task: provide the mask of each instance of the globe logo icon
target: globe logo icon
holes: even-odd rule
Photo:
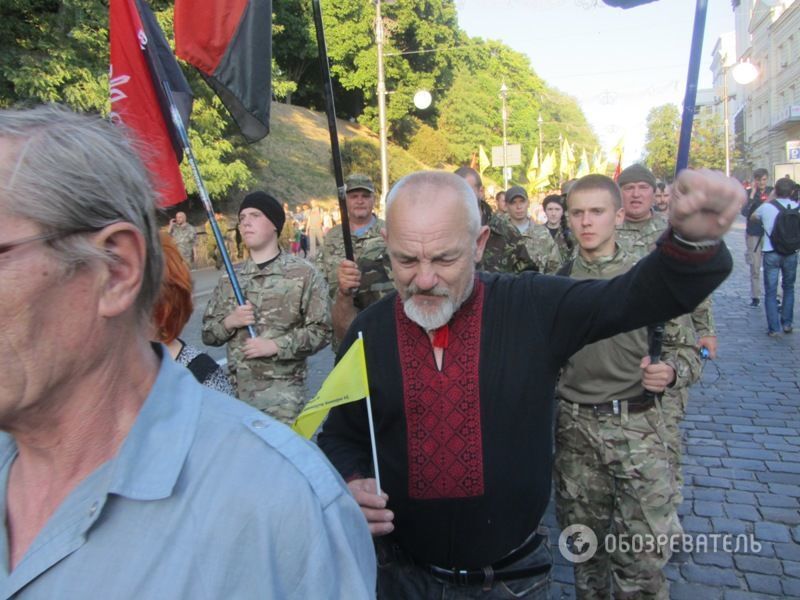
[[[573,524],[564,529],[560,534],[558,543],[561,554],[569,561],[573,563],[582,563],[593,557],[597,549],[598,541],[596,536],[592,529],[582,524]]]

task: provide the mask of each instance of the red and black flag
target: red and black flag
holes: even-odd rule
[[[225,105],[248,142],[254,142],[269,134],[269,115],[271,96],[271,0],[175,0],[174,29],[177,55],[197,68]]]
[[[182,157],[181,144],[173,128],[168,101],[164,87],[169,86],[182,120],[187,128],[193,100],[192,92],[175,59],[151,10],[143,0],[110,0],[109,24],[111,61],[109,78],[110,82],[111,117],[113,121],[122,123],[137,136],[142,148],[142,159],[151,172],[164,207],[180,203],[187,195],[179,168]]]

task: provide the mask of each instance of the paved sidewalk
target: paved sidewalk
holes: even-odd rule
[[[720,539],[717,552],[695,552],[675,557],[667,567],[673,599],[706,600],[734,600],[756,598],[800,598],[800,400],[798,373],[800,366],[800,332],[778,338],[768,338],[763,307],[749,308],[749,270],[744,261],[744,219],[740,219],[726,238],[735,262],[733,273],[714,295],[714,308],[720,348],[716,363],[707,363],[702,381],[691,389],[687,418],[683,424],[684,442],[685,501],[679,510],[686,534],[751,534],[762,544],[760,553],[723,553]],[[555,557],[553,598],[574,598],[572,568],[557,550],[559,532],[551,505],[547,515]]]

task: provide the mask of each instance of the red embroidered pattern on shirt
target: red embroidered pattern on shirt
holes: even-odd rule
[[[444,354],[442,372],[437,369],[431,343],[425,331],[406,317],[399,296],[395,307],[407,429],[407,441],[409,498],[416,499],[454,498],[481,496],[484,492],[483,457],[480,410],[479,359],[484,285],[476,279],[473,293],[450,322],[449,345]]]

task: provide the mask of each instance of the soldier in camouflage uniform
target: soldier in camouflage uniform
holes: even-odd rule
[[[617,228],[617,242],[630,254],[638,259],[643,257],[654,249],[657,241],[667,227],[666,214],[652,212],[657,184],[656,178],[650,170],[640,164],[634,164],[622,171],[617,181],[621,189],[626,220]],[[684,417],[688,399],[688,387],[668,390],[664,398],[664,410],[666,419],[671,460],[681,489],[683,482],[681,466],[682,452],[682,444],[680,424]],[[709,297],[695,309],[691,316],[691,321],[697,337],[698,346],[707,348],[714,359],[717,347],[715,326]],[[675,497],[679,505],[682,501],[682,494]]]
[[[187,222],[187,218],[185,212],[177,212],[175,218],[170,221],[168,232],[173,238],[181,255],[192,269],[194,265],[194,248],[197,235],[193,226]]]
[[[327,281],[329,294],[333,302],[334,350],[338,349],[338,344],[357,313],[394,290],[389,261],[382,233],[386,223],[373,213],[375,201],[375,188],[371,179],[365,175],[353,174],[345,182],[347,206],[355,263],[345,260],[344,242],[342,224],[330,229],[325,236],[317,262]],[[343,270],[344,282],[340,287],[340,266]]]
[[[674,500],[677,489],[665,442],[666,430],[658,396],[645,396],[645,390],[657,393],[669,386],[681,388],[698,379],[702,366],[693,345],[693,331],[686,315],[666,325],[662,363],[649,364],[646,327],[587,345],[566,362],[558,384],[559,410],[556,434],[555,478],[557,515],[561,529],[580,524],[592,530],[599,541],[595,555],[584,562],[574,564],[577,598],[669,598],[668,583],[661,570],[672,555],[668,540],[682,533]],[[575,183],[568,200],[570,224],[580,248],[574,260],[561,271],[575,278],[611,278],[630,269],[637,259],[615,244],[615,226],[624,217],[618,188],[609,178],[592,174]],[[622,550],[620,541],[632,545],[633,536],[650,545]],[[606,548],[606,535],[612,535],[618,542],[615,548]]]
[[[507,217],[493,216],[491,207],[484,199],[484,190],[479,172],[467,166],[456,169],[455,174],[464,178],[473,190],[479,205],[482,225],[488,225],[490,232],[478,270],[488,272],[511,273],[515,274],[528,270],[538,270],[536,266],[529,256],[525,241],[515,227],[511,225]]]
[[[329,305],[324,278],[308,261],[279,250],[278,237],[285,221],[285,214],[278,201],[262,192],[254,192],[244,198],[239,213],[240,231],[251,256],[237,268],[237,276],[247,302],[245,306],[237,306],[228,276],[222,276],[209,302],[203,318],[202,339],[205,344],[215,346],[227,344],[228,365],[238,398],[285,423],[293,423],[305,403],[306,357],[324,347],[330,339],[331,329]],[[251,324],[255,329],[258,337],[250,339],[247,328]]]
[[[527,193],[522,187],[516,186],[506,191],[506,203],[510,221],[520,234],[524,240],[528,254],[536,266],[538,271],[544,273],[555,273],[561,265],[561,255],[553,238],[549,233],[544,225],[537,224],[528,214],[529,204]]]

